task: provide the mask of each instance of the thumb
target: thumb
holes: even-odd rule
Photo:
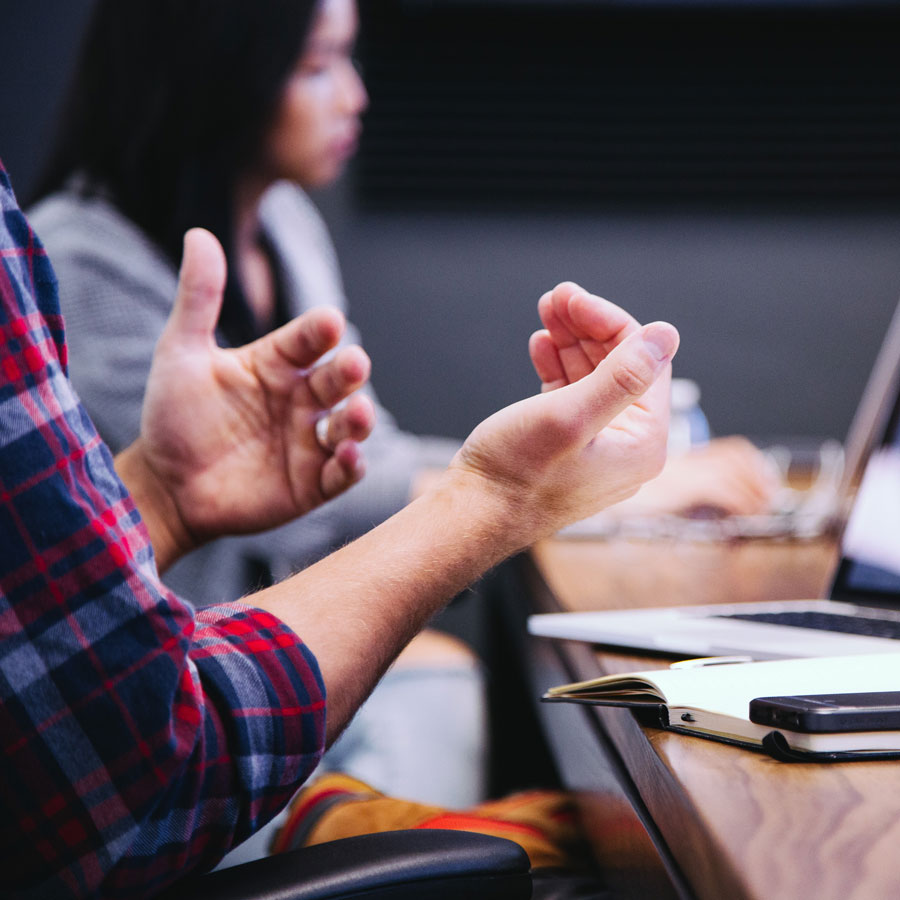
[[[215,329],[221,309],[225,286],[227,267],[224,252],[217,238],[210,232],[200,228],[194,228],[185,233],[183,254],[175,302],[166,327],[167,332],[187,341],[209,341]]]
[[[561,390],[570,392],[570,398],[591,432],[596,433],[636,401],[650,414],[666,417],[668,408],[669,396],[667,378],[658,383],[659,376],[666,371],[678,348],[680,337],[674,326],[665,322],[655,322],[646,325],[628,337],[609,354],[590,374]]]

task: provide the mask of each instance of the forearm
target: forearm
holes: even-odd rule
[[[327,742],[333,741],[405,644],[448,600],[493,565],[522,547],[530,527],[511,527],[515,515],[508,502],[484,488],[479,477],[451,470],[435,488],[359,539],[289,579],[250,598],[254,605],[271,611],[292,628],[312,650],[319,663],[328,694]]]

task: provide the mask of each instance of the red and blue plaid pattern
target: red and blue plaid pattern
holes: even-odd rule
[[[266,612],[233,603],[194,612],[160,583],[148,534],[129,493],[115,473],[112,459],[68,382],[63,326],[52,267],[17,205],[6,174],[0,164],[0,652],[0,893],[7,897],[143,899],[193,870],[211,868],[225,852],[274,816],[317,763],[324,743],[325,691],[314,657],[285,625]]]

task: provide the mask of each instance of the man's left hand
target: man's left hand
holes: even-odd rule
[[[298,517],[348,488],[363,476],[364,465],[359,444],[372,430],[375,414],[371,401],[363,395],[350,396],[367,381],[371,362],[359,346],[344,347],[326,362],[317,362],[337,345],[344,328],[343,316],[335,309],[315,309],[239,350],[218,348],[214,333],[222,302],[226,269],[224,253],[211,233],[194,228],[185,235],[184,253],[175,305],[156,348],[145,395],[139,440],[116,460],[118,469],[134,493],[151,533],[161,568],[194,546],[219,535],[260,531]]]

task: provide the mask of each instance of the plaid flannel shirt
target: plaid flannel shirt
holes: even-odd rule
[[[33,898],[147,897],[193,870],[212,867],[225,852],[274,816],[316,764],[324,746],[325,690],[313,655],[283,623],[264,611],[237,604],[210,607],[197,614],[159,582],[149,536],[130,495],[114,471],[113,462],[68,381],[63,325],[52,267],[16,203],[5,171],[0,163],[0,672],[0,896]]]

